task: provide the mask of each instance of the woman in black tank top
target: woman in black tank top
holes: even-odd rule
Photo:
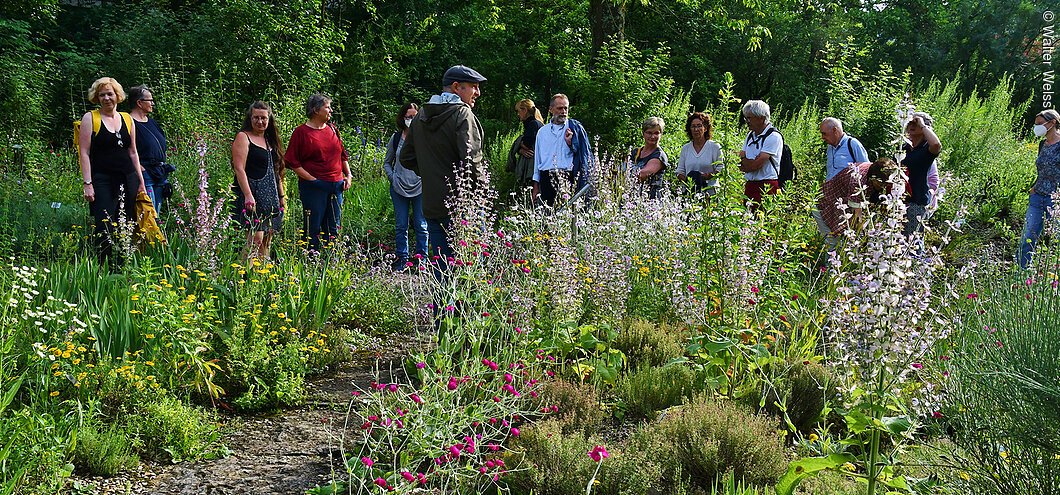
[[[79,132],[79,160],[84,187],[83,193],[95,222],[94,240],[101,265],[109,261],[114,269],[123,263],[122,252],[115,253],[113,247],[119,233],[127,230],[114,228],[121,222],[134,222],[136,194],[143,189],[142,173],[135,144],[135,128],[129,125],[128,115],[116,111],[117,104],[125,99],[125,94],[120,84],[112,78],[104,77],[95,81],[89,89],[88,101],[101,105],[99,111],[86,113],[82,118],[82,125]],[[126,248],[132,248],[133,239],[120,239]],[[92,131],[98,122],[98,131]]]
[[[232,145],[232,163],[234,179],[233,189],[235,198],[233,219],[238,227],[247,229],[247,243],[243,253],[246,259],[268,259],[272,235],[282,227],[283,213],[285,202],[282,179],[283,173],[282,151],[279,144],[278,134],[270,106],[257,100],[249,108],[242,129],[237,135]]]

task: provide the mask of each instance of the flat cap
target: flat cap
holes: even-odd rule
[[[480,83],[488,80],[475,70],[463,65],[457,65],[448,69],[443,76],[443,86],[448,86],[455,82],[471,82]]]

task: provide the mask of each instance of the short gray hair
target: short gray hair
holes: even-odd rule
[[[822,120],[822,125],[826,125],[830,128],[834,128],[838,130],[842,133],[843,131],[843,124],[841,120],[837,118],[831,117],[827,117]]]
[[[329,97],[320,93],[315,93],[308,98],[304,107],[305,113],[307,118],[310,118],[322,109],[324,106],[333,100]]]
[[[663,130],[664,132],[665,124],[664,120],[660,117],[650,117],[644,121],[641,126],[643,132],[653,128],[658,127],[661,133]]]
[[[761,100],[748,100],[743,106],[741,112],[745,118],[751,116],[764,117],[768,123],[770,120],[770,108],[768,104]]]

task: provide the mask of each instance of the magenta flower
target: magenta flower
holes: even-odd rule
[[[417,362],[416,365],[417,369],[424,369],[426,365],[426,363],[421,361],[422,362]]]
[[[363,464],[367,467],[372,467],[374,463],[374,461],[368,457],[362,457],[361,460],[362,464]]]
[[[414,475],[407,471],[403,471],[402,470],[401,475],[406,481],[410,482],[414,482],[415,480],[416,479]]]
[[[519,428],[515,427],[512,427],[510,430],[511,435],[515,437],[518,437],[520,434],[520,432]]]
[[[602,446],[596,446],[588,452],[588,456],[594,461],[599,463],[605,458],[609,457],[607,450]]]
[[[374,480],[375,484],[380,487],[385,489],[389,489],[389,486],[384,478],[380,477]]]
[[[422,398],[416,394],[414,393],[410,395],[411,400],[418,404],[422,404],[423,402]]]
[[[915,369],[919,370],[923,368],[923,365],[920,363],[913,363],[912,366]]]

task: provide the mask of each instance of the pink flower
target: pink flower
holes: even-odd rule
[[[372,467],[374,463],[375,462],[368,457],[362,457],[361,460],[362,464],[363,464],[367,467]]]
[[[422,398],[416,394],[414,393],[410,395],[411,400],[412,400],[417,404],[422,404],[423,402]]]
[[[401,471],[401,475],[406,481],[410,482],[414,482],[415,480],[415,476],[410,473],[411,472],[405,471]]]
[[[391,392],[397,392],[399,388],[399,385],[395,383],[393,383],[389,385],[388,390]]]
[[[978,297],[977,293],[970,293],[965,297],[968,299],[977,299]]]
[[[450,447],[449,450],[450,454],[454,457],[459,457],[461,453],[461,448],[459,444]]]
[[[935,418],[939,418],[943,417],[942,413],[939,411],[935,411],[932,413],[932,417]]]
[[[519,428],[515,427],[512,427],[510,430],[511,435],[515,437],[518,437],[520,433],[520,432]]]
[[[417,362],[416,365],[417,369],[424,369],[426,365],[426,363],[421,361],[422,362]]]
[[[509,373],[505,373],[504,376],[504,381],[507,383],[512,383],[513,379],[513,376]]]
[[[606,449],[602,446],[595,446],[592,450],[588,452],[589,457],[596,462],[601,462],[601,460],[608,457],[609,455]]]
[[[390,489],[390,488],[385,479],[380,477],[374,480],[375,484],[380,487],[386,489]]]
[[[923,365],[920,363],[912,363],[912,367],[915,369],[919,370],[923,368]]]

